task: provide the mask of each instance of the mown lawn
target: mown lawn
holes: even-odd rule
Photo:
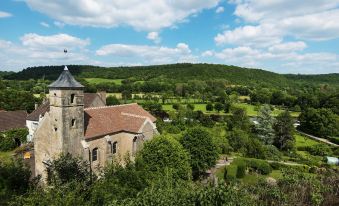
[[[122,84],[122,80],[124,79],[112,79],[96,78],[85,78],[85,80],[91,84],[107,83],[113,83],[117,85],[121,85]]]
[[[294,136],[296,140],[296,147],[300,147],[311,146],[315,145],[320,144],[320,143],[307,137],[303,136],[299,134],[295,134]]]
[[[244,178],[239,179],[246,184],[254,184],[258,182],[259,178],[264,178],[271,177],[275,179],[279,179],[282,178],[282,172],[279,170],[272,170],[272,172],[271,173],[267,175],[263,175],[255,173],[247,173]],[[241,158],[237,158],[239,159],[236,159],[228,166],[220,168],[216,171],[216,175],[220,180],[224,179],[224,173],[226,167],[228,176],[236,177],[237,168],[239,163],[241,162]]]

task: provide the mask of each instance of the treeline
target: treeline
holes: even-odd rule
[[[173,64],[169,65],[142,66],[130,67],[112,67],[108,68],[88,65],[70,65],[68,67],[73,75],[79,78],[96,78],[119,79],[126,79],[133,78],[142,81],[153,79],[160,79],[173,80],[177,82],[185,82],[192,79],[201,80],[210,80],[221,79],[226,80],[229,84],[248,85],[264,85],[276,87],[283,87],[296,85],[296,80],[301,80],[305,83],[312,84],[315,82],[324,84],[338,84],[339,80],[339,74],[317,75],[283,75],[258,69],[250,69],[233,66],[209,64]],[[63,70],[63,66],[42,66],[40,67],[30,67],[17,73],[6,75],[4,77],[5,79],[18,80],[39,79],[43,78],[51,80],[55,80]]]

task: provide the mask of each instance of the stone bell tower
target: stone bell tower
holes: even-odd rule
[[[59,146],[60,153],[69,153],[75,156],[82,156],[82,150],[81,141],[84,137],[84,86],[77,82],[68,70],[67,66],[65,66],[64,70],[56,81],[49,85],[50,117],[50,121],[55,139],[60,147]]]

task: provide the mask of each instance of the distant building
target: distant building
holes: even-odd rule
[[[113,106],[85,107],[85,96],[83,92],[84,86],[77,82],[66,68],[56,81],[49,85],[49,108],[41,119],[39,118],[39,123],[33,135],[35,162],[35,175],[41,175],[46,178],[46,165],[63,153],[69,153],[76,157],[80,157],[89,162],[91,167],[94,171],[99,167],[103,167],[114,157],[123,156],[129,153],[132,159],[136,153],[142,146],[143,142],[152,138],[157,132],[155,121],[157,119],[137,104],[129,104]]]
[[[20,110],[18,111],[7,111],[1,110],[0,113],[0,132],[1,132],[13,129],[26,128],[26,122],[27,112],[25,111]]]
[[[335,157],[326,157],[327,163],[330,164],[335,165],[339,165],[339,158]]]

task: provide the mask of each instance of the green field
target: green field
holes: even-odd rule
[[[271,177],[275,179],[280,179],[282,176],[282,172],[279,170],[272,170],[272,172],[271,173],[267,175],[263,175],[254,173],[247,173],[244,178],[241,179],[241,181],[247,184],[254,184],[258,182],[259,178],[259,177],[264,178]],[[228,176],[236,177],[236,173],[238,165],[241,161],[242,158],[237,158],[228,166],[226,166],[227,170]],[[221,167],[223,168],[219,168],[216,172],[216,176],[219,178],[217,179],[224,179],[224,175],[225,167]]]
[[[294,137],[295,135],[296,143],[296,147],[312,146],[315,145],[320,144],[320,143],[307,137],[305,137],[299,134],[295,134]]]
[[[85,78],[85,80],[91,84],[107,83],[113,83],[117,85],[121,85],[122,84],[122,80],[124,79],[112,79],[96,78]]]
[[[242,103],[238,103],[234,104],[235,107],[239,107],[244,108],[249,116],[257,116],[256,106],[250,104]],[[194,110],[197,111],[199,110],[207,114],[219,114],[229,115],[230,113],[225,114],[222,111],[219,113],[215,110],[211,111],[206,111],[206,104],[194,104]],[[167,111],[174,111],[172,104],[164,104],[166,105],[162,105],[164,110]],[[278,109],[274,109],[274,110],[272,113],[273,116],[277,116],[279,114],[283,112],[283,110]],[[294,117],[298,117],[300,113],[296,112],[291,112],[291,116]]]

